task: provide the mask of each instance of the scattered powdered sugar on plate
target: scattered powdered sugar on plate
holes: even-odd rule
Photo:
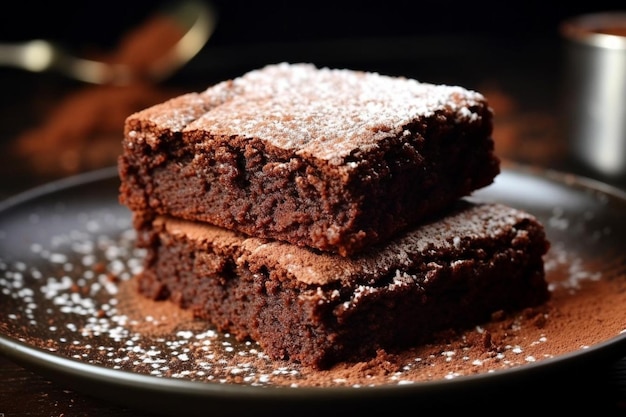
[[[567,238],[554,241],[545,261],[553,298],[544,305],[511,315],[496,313],[490,322],[461,333],[443,332],[431,343],[401,352],[380,352],[372,361],[340,364],[329,370],[318,371],[287,362],[271,361],[255,342],[240,343],[228,334],[222,334],[168,302],[156,302],[142,298],[135,290],[133,276],[140,271],[144,254],[133,246],[135,237],[129,217],[103,210],[78,215],[77,220],[71,220],[72,228],[59,230],[45,241],[33,241],[23,258],[0,254],[0,333],[58,355],[99,366],[155,376],[229,384],[296,387],[309,386],[348,386],[403,385],[426,381],[456,379],[464,376],[495,372],[534,363],[567,353],[582,350],[617,336],[626,330],[626,287],[624,253],[605,253],[602,257],[591,259],[571,249]],[[547,228],[567,234],[567,217],[556,208],[551,217],[545,221]],[[28,217],[34,225],[42,221],[36,214]],[[7,240],[7,233],[1,232],[0,239]],[[600,240],[606,230],[594,235]]]

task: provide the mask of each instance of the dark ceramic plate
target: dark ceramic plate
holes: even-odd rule
[[[117,202],[118,179],[115,167],[55,182],[19,195],[0,204],[0,353],[25,366],[81,392],[144,411],[184,415],[223,415],[260,414],[297,410],[301,416],[323,412],[354,412],[380,406],[392,411],[399,411],[411,407],[434,407],[450,398],[479,399],[482,392],[492,394],[508,387],[532,386],[558,375],[561,380],[568,371],[615,361],[626,354],[626,335],[623,331],[589,346],[539,361],[495,372],[404,384],[392,383],[375,386],[314,388],[310,387],[270,386],[271,375],[243,377],[235,383],[208,377],[218,365],[207,356],[200,362],[189,361],[188,343],[199,343],[200,336],[179,328],[172,330],[173,338],[140,336],[123,317],[116,315],[119,280],[126,280],[139,269],[141,254],[133,249],[130,213]],[[478,198],[498,201],[532,212],[545,224],[550,241],[564,254],[572,254],[595,266],[596,279],[622,279],[626,269],[626,227],[622,221],[626,208],[626,196],[620,191],[600,183],[552,171],[541,171],[507,163],[494,184],[476,193]],[[227,340],[227,336],[204,333],[203,338],[213,342],[212,348],[238,355],[244,348]],[[187,369],[179,364],[193,362]],[[255,350],[248,345],[245,354]]]

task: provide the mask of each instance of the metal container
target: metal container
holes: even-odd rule
[[[560,32],[564,40],[566,48],[564,102],[566,135],[570,142],[573,158],[594,176],[621,183],[626,177],[626,11],[622,12],[603,12],[578,16],[565,21],[560,25]]]

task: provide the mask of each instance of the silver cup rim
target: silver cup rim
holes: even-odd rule
[[[610,49],[626,50],[626,10],[622,11],[611,11],[591,13],[572,17],[565,20],[559,26],[559,30],[562,36],[566,39],[573,42],[601,48]],[[619,28],[624,31],[624,35],[606,33],[601,31],[608,28]]]

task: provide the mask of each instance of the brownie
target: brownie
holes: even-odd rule
[[[145,266],[137,281],[139,290],[143,295],[156,300],[170,300],[185,309],[191,309],[197,317],[213,324],[220,331],[229,332],[240,340],[255,339],[272,359],[293,361],[318,369],[326,369],[341,361],[358,361],[373,357],[380,348],[389,352],[429,341],[437,333],[474,326],[489,321],[493,313],[510,312],[544,303],[550,295],[544,275],[543,255],[550,249],[543,226],[531,214],[506,206],[464,198],[456,202],[439,216],[407,231],[388,242],[370,247],[351,257],[317,251],[274,240],[257,238],[207,224],[161,216],[139,231],[137,244],[146,249]]]
[[[119,159],[120,201],[133,211],[138,228],[160,215],[208,223],[256,237],[276,239],[300,246],[347,256],[357,254],[373,244],[381,243],[414,226],[477,189],[491,184],[500,171],[500,162],[494,153],[492,111],[483,94],[460,87],[422,83],[412,79],[344,69],[318,68],[310,64],[279,63],[254,70],[234,79],[219,83],[199,92],[189,93],[130,115],[126,120],[122,154]]]

